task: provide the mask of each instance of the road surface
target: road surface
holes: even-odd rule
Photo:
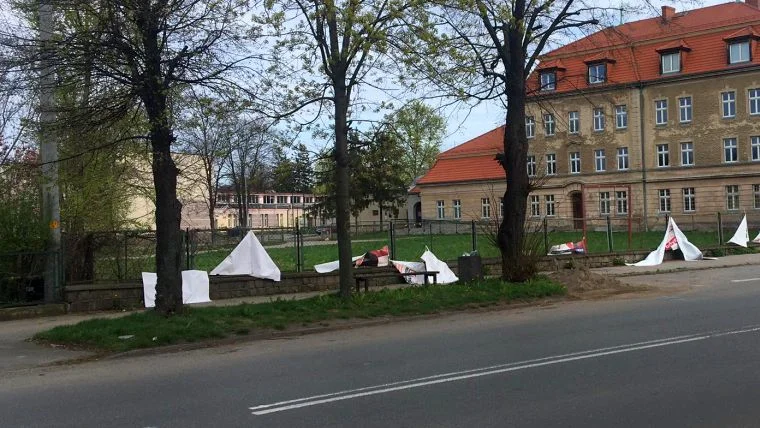
[[[760,419],[760,272],[760,266],[742,267],[628,278],[629,282],[654,284],[679,291],[637,298],[576,302],[509,311],[455,315],[289,339],[264,341],[188,352],[102,361],[4,374],[0,382],[0,427],[491,427],[758,426]]]

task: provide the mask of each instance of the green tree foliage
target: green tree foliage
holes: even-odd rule
[[[280,192],[286,192],[290,193],[295,192],[295,163],[290,159],[282,146],[275,146],[273,153],[273,164],[274,166],[272,172],[273,190]]]
[[[294,192],[299,193],[312,193],[314,184],[314,170],[312,158],[310,153],[304,144],[300,143],[297,146],[293,163],[293,170]]]
[[[398,140],[401,150],[402,168],[397,171],[409,187],[416,178],[427,172],[434,162],[439,153],[443,138],[446,132],[446,124],[444,118],[435,112],[436,111],[419,100],[414,100],[397,111],[385,117],[384,122],[392,131]]]

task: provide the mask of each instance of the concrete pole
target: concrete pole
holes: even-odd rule
[[[60,269],[62,256],[61,251],[60,206],[58,180],[58,149],[54,126],[56,115],[54,108],[54,97],[56,80],[54,60],[50,51],[54,25],[52,4],[47,0],[41,0],[39,6],[40,31],[39,35],[42,48],[40,79],[39,111],[40,115],[40,159],[42,163],[42,210],[43,220],[49,227],[50,234],[47,243],[47,252],[44,279],[44,295],[45,301],[50,302],[57,300],[56,291],[61,275]]]

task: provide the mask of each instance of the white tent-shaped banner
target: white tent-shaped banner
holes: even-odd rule
[[[726,243],[732,243],[746,248],[748,246],[749,238],[749,234],[748,230],[746,214],[745,214],[736,231],[733,237]],[[760,237],[760,235],[757,236]]]
[[[751,241],[755,243],[760,243],[760,231],[757,236]]]
[[[207,272],[198,270],[190,270],[186,271],[182,271],[182,298],[184,304],[201,303],[211,302],[209,295],[209,280]],[[156,288],[157,280],[157,273],[143,272],[142,275],[145,307],[150,308],[155,307]]]
[[[400,273],[404,273],[428,271],[435,271],[439,273],[436,276],[436,282],[439,284],[447,284],[457,282],[458,278],[451,270],[447,264],[439,259],[427,248],[421,257],[422,262],[391,261],[396,268]],[[424,284],[424,275],[405,276],[408,283],[417,284]]]
[[[328,262],[320,264],[314,265],[315,271],[319,273],[326,273],[334,271],[339,269],[339,262],[337,259],[336,261]],[[352,264],[363,257],[363,255],[352,257]]]
[[[244,238],[230,254],[215,268],[210,273],[210,275],[245,275],[277,281],[281,280],[281,272],[254,234],[253,231],[249,231]]]
[[[672,217],[670,217],[663,240],[656,250],[652,251],[645,259],[634,264],[631,266],[653,266],[661,264],[666,250],[672,250],[681,249],[685,260],[690,261],[703,259],[702,252],[696,246],[689,242],[687,238],[678,227]]]

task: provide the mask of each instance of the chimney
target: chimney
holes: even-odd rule
[[[675,14],[675,8],[670,6],[662,6],[662,20],[665,22],[669,22],[671,19]],[[752,1],[756,2],[760,1],[760,0],[746,0],[748,1]]]
[[[745,0],[745,3],[750,6],[756,8],[760,8],[760,0]]]

